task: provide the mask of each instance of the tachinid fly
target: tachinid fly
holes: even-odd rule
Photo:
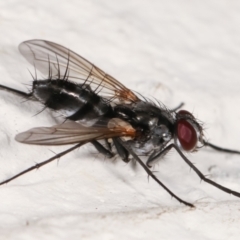
[[[49,127],[37,127],[21,133],[16,136],[17,141],[28,144],[45,145],[56,145],[77,144],[67,150],[60,153],[47,160],[33,166],[0,183],[2,185],[32,170],[40,167],[87,143],[92,143],[99,152],[110,158],[114,156],[113,149],[125,163],[130,161],[130,155],[143,167],[147,174],[166,190],[169,194],[180,202],[193,208],[193,205],[181,199],[168,189],[153,173],[150,169],[155,162],[163,158],[173,147],[182,158],[196,173],[202,180],[228,193],[240,197],[240,193],[222,186],[204,176],[183,153],[183,151],[192,152],[203,146],[208,146],[219,151],[240,154],[238,151],[221,148],[205,141],[202,126],[194,116],[186,110],[168,109],[162,104],[155,103],[133,92],[115,79],[82,57],[67,48],[52,42],[41,40],[30,40],[20,44],[19,49],[23,56],[41,72],[47,77],[43,80],[34,79],[31,92],[27,93],[0,85],[0,89],[11,92],[24,98],[40,102],[44,107],[59,112],[63,117],[64,123]],[[146,164],[138,157],[143,155],[148,157]]]

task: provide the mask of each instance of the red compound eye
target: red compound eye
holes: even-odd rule
[[[196,146],[198,141],[197,133],[195,129],[188,121],[184,119],[180,119],[177,123],[177,137],[181,146],[185,151],[189,151],[193,150]]]

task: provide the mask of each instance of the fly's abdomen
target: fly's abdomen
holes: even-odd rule
[[[81,85],[73,83],[69,81],[63,80],[39,80],[33,82],[33,96],[47,107],[54,110],[59,111],[68,119],[76,121],[79,120],[90,120],[97,119],[100,117],[105,116],[111,113],[112,109],[110,104],[106,103],[103,98],[99,96],[93,91],[92,91],[90,86],[86,84]]]

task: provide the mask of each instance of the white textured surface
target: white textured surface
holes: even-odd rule
[[[195,115],[205,123],[207,137],[213,142],[222,146],[240,149],[240,95],[240,3],[236,1],[168,1],[141,1],[137,0],[115,1],[64,1],[50,0],[46,1],[8,0],[0,0],[0,68],[1,76],[0,83],[24,90],[31,81],[27,68],[33,73],[33,68],[18,53],[17,47],[20,42],[36,38],[54,41],[70,48],[88,59],[130,87],[146,95],[156,97],[171,108],[183,101],[186,109],[193,111]],[[146,173],[139,167],[135,170],[119,160],[109,161],[96,154],[92,146],[85,146],[56,162],[24,176],[0,188],[0,239],[113,239],[217,239],[239,239],[240,229],[240,200],[199,181],[197,177],[173,150],[155,169],[157,176],[176,194],[186,200],[194,203],[197,209],[190,209],[173,199],[151,179],[148,183]],[[67,147],[44,147],[23,145],[14,141],[14,137],[17,133],[35,126],[49,126],[55,122],[47,111],[32,117],[41,107],[34,103],[22,103],[10,94],[0,92],[0,176],[2,180],[24,169],[53,155],[51,151],[59,152]],[[240,192],[240,156],[219,153],[203,148],[199,153],[187,155],[204,174],[209,174],[211,179]]]

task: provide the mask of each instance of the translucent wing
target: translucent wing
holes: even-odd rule
[[[105,139],[115,137],[121,137],[126,136],[134,138],[136,133],[135,129],[134,129],[127,123],[119,119],[110,119],[108,126],[86,127],[76,122],[68,122],[50,127],[41,127],[33,128],[25,132],[19,133],[21,134],[16,135],[15,139],[20,142],[28,144],[43,145],[62,145],[78,143],[83,142],[88,142],[88,141]]]
[[[23,42],[19,46],[19,50],[23,56],[41,72],[49,77],[55,77],[59,79],[63,79],[67,76],[68,79],[74,81],[79,81],[82,83],[87,83],[91,84],[92,89],[97,91],[99,95],[109,99],[117,101],[121,101],[134,102],[139,101],[139,98],[130,90],[118,81],[88,61],[84,58],[67,48],[55,43],[43,40],[31,40]]]

